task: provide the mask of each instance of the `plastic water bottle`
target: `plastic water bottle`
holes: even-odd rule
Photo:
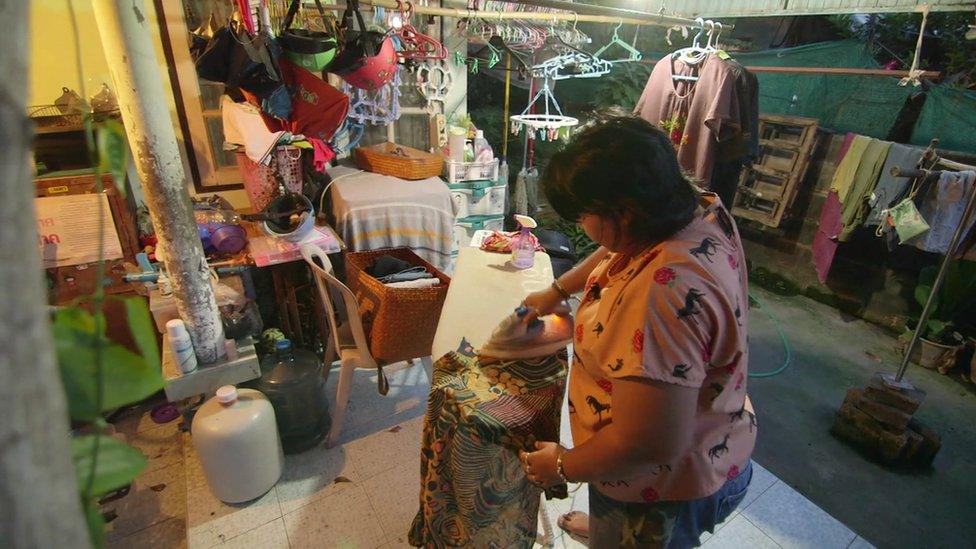
[[[198,363],[189,334],[184,323],[181,319],[171,319],[166,323],[166,327],[169,338],[169,342],[174,358],[181,372],[185,374],[196,370]]]
[[[475,139],[473,141],[475,161],[481,163],[491,162],[494,158],[494,154],[492,148],[486,139],[485,140],[483,130],[477,130]]]
[[[527,269],[533,267],[534,263],[535,247],[535,243],[530,230],[538,225],[532,217],[518,215],[514,215],[515,219],[520,225],[520,233],[514,237],[512,244],[512,262],[513,266],[519,269]]]

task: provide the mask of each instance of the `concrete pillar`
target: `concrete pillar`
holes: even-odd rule
[[[199,360],[203,363],[214,363],[223,353],[223,331],[205,257],[194,220],[180,153],[169,115],[158,63],[151,40],[152,35],[143,0],[93,0],[94,13],[109,66],[136,168],[143,185],[143,191],[163,254],[163,261],[170,278],[179,313],[186,323]]]

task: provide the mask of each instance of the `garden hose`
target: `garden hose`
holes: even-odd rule
[[[790,344],[782,327],[782,323],[766,309],[764,304],[759,297],[749,292],[749,299],[756,302],[774,324],[782,342],[786,356],[782,365],[774,370],[766,372],[750,372],[747,377],[754,378],[766,378],[775,376],[780,374],[788,368],[791,362],[792,356],[792,352]]]

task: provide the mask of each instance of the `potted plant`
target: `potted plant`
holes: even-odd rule
[[[913,351],[911,360],[926,368],[946,371],[954,365],[956,356],[964,344],[964,339],[956,327],[972,309],[972,305],[976,302],[976,262],[955,261],[949,264],[945,278],[936,298],[929,318],[921,329],[920,343]],[[921,270],[914,294],[917,302],[923,309],[931,294],[933,285],[938,272],[938,266],[929,266]]]

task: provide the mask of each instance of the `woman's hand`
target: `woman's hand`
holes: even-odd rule
[[[556,442],[536,442],[536,452],[519,451],[519,458],[530,482],[544,489],[564,483],[557,470],[557,458],[567,450]]]
[[[554,313],[563,306],[563,297],[551,286],[543,290],[530,294],[524,299],[523,304],[530,310],[524,319],[525,322],[529,322],[538,317]]]

